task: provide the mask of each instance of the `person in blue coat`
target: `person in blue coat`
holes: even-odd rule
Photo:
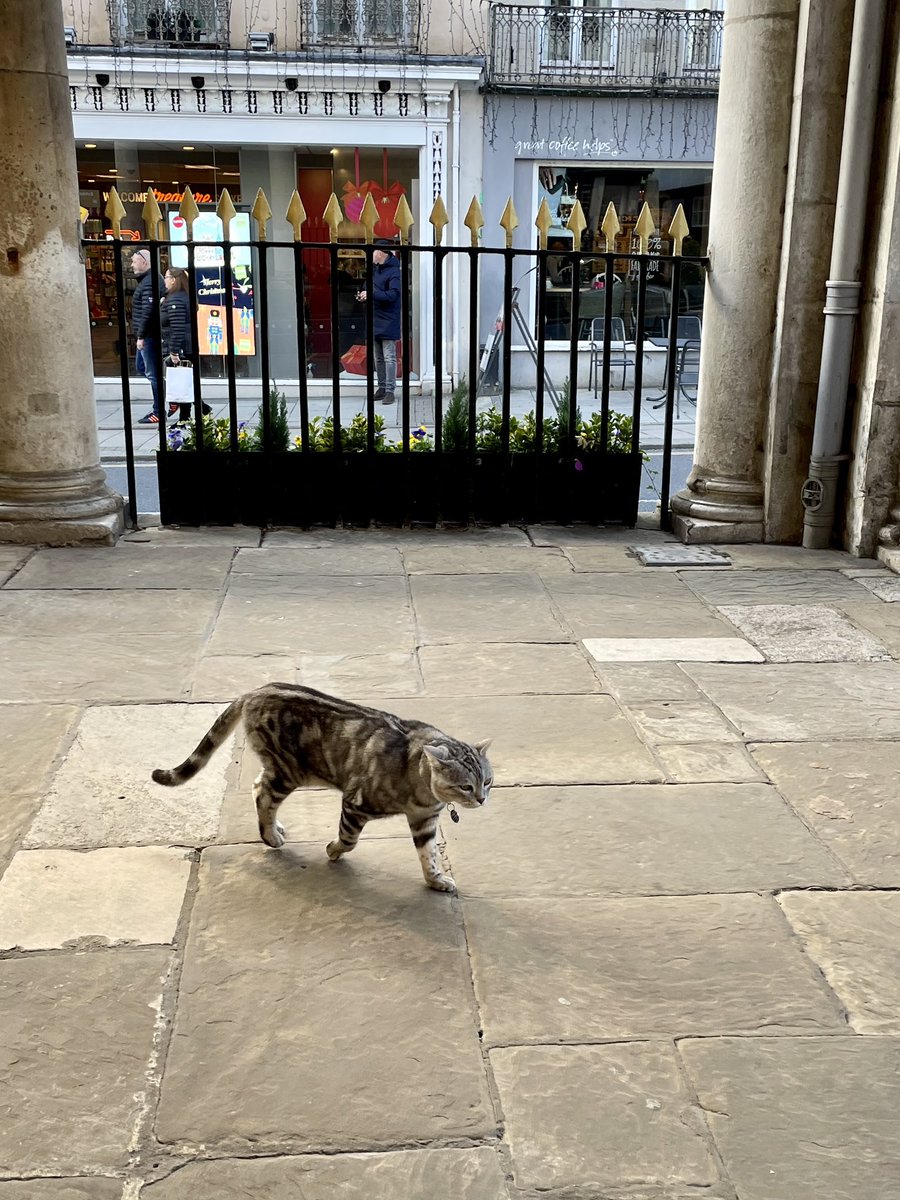
[[[393,243],[379,238],[373,251],[373,342],[376,374],[378,386],[374,397],[384,405],[394,404],[397,372],[396,345],[401,336],[401,277],[400,264],[392,252]],[[361,302],[366,300],[367,294],[364,290],[357,294]]]

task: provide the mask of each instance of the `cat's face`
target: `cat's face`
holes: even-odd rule
[[[462,745],[458,754],[444,744],[431,744],[424,746],[424,752],[431,768],[431,787],[436,798],[446,804],[453,804],[468,808],[478,808],[487,801],[493,781],[493,771],[486,757],[486,751],[491,742],[487,741],[472,746]]]

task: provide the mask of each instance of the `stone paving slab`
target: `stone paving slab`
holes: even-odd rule
[[[503,1200],[507,1196],[502,1165],[496,1150],[482,1146],[465,1149],[423,1149],[382,1154],[281,1157],[254,1161],[234,1159],[214,1162],[194,1162],[167,1180],[143,1187],[140,1200],[182,1200],[189,1195],[192,1200],[332,1200],[337,1194],[344,1200],[460,1200]]]
[[[385,705],[390,711],[432,723],[442,731],[470,742],[493,739],[489,753],[496,785],[533,784],[662,782],[663,776],[649,750],[640,741],[627,719],[623,716],[614,700],[604,695],[531,696],[438,698],[430,696]]]
[[[900,658],[900,606],[873,600],[864,600],[859,603],[841,603],[841,609],[854,623],[870,633],[882,643],[894,658]]]
[[[647,544],[658,543],[679,544],[672,534],[655,529],[643,529],[637,534],[634,529],[621,526],[600,527],[587,525],[561,525],[546,524],[525,526],[530,542],[537,546],[576,547],[580,549],[590,547],[604,551],[609,548],[620,546],[625,550],[637,540]]]
[[[892,742],[850,741],[751,746],[751,754],[806,823],[815,830],[823,843],[846,865],[858,883],[879,887],[900,887],[900,842],[896,833],[900,825],[900,745]]]
[[[28,559],[34,552],[33,547],[0,546],[0,586],[3,586]]]
[[[757,782],[761,780],[762,775],[743,746],[718,743],[701,743],[684,745],[660,743],[653,748],[671,783]]]
[[[468,642],[565,642],[570,640],[554,614],[542,580],[530,574],[509,574],[450,576],[423,575],[412,576],[409,582],[422,644]]]
[[[655,567],[675,567],[680,568],[697,566],[716,567],[731,567],[731,558],[726,551],[718,547],[698,545],[686,545],[679,542],[659,544],[635,544],[629,549],[643,565]]]
[[[691,592],[680,575],[651,573],[642,568],[642,573],[619,573],[577,574],[568,578],[556,577],[544,581],[552,600],[577,638],[650,638],[675,637],[682,638],[733,637],[733,628]]]
[[[762,662],[764,657],[745,639],[733,637],[663,638],[621,637],[617,638],[585,638],[584,644],[587,651],[599,663],[663,663],[692,661],[717,662]]]
[[[473,968],[487,1045],[497,1044],[770,1032],[805,1034],[846,1029],[838,1004],[788,931],[774,901],[747,894],[630,899],[547,898],[520,900],[466,899],[465,908]]]
[[[482,811],[460,813],[460,823],[443,822],[453,874],[463,896],[518,898],[581,896],[636,896],[763,891],[795,886],[840,886],[848,881],[846,875],[771,787],[758,782],[747,784],[498,788]]]
[[[25,1181],[0,1181],[0,1200],[120,1200],[124,1183],[118,1179],[94,1177],[90,1178],[50,1179],[29,1179]]]
[[[42,950],[107,945],[159,945],[173,942],[191,869],[185,850],[146,847],[138,848],[104,848],[85,853],[68,850],[28,850],[17,853],[0,880],[0,949]]]
[[[446,696],[544,694],[571,694],[599,692],[601,687],[582,651],[574,644],[508,643],[457,643],[447,646],[422,646],[418,652],[426,690],[433,694]]]
[[[638,663],[615,663],[605,662],[596,667],[604,690],[611,692],[624,703],[645,702],[657,702],[671,700],[699,700],[702,694],[694,681],[687,676],[679,666],[668,662]]]
[[[149,526],[136,531],[126,531],[121,540],[127,543],[149,544],[155,546],[192,547],[202,547],[214,544],[236,547],[256,547],[260,545],[264,533],[258,528],[237,526],[166,527]]]
[[[851,569],[842,571],[847,576],[854,579],[879,599],[887,603],[893,603],[900,602],[900,579],[891,571],[868,570],[864,572],[858,572]]]
[[[643,564],[632,554],[630,548],[627,544],[621,542],[609,545],[574,543],[561,547],[577,572],[639,572],[644,570]]]
[[[151,781],[153,768],[175,766],[186,758],[221,711],[220,706],[200,704],[93,707],[85,712],[72,745],[25,840],[25,847],[91,847],[160,844],[200,845],[216,837],[230,748],[222,747],[198,776],[179,788],[164,788]]]
[[[404,652],[369,654],[301,654],[297,656],[298,668],[298,682],[325,692],[348,697],[367,694],[377,706],[383,706],[387,697],[412,696],[424,691],[420,667],[415,652]]]
[[[891,658],[885,646],[853,624],[844,615],[828,605],[798,603],[794,604],[720,606],[720,612],[758,647],[770,662],[804,662],[877,661]]]
[[[860,1033],[900,1034],[900,892],[796,893],[787,892],[779,898],[782,909],[801,938],[810,957],[819,964],[827,980],[847,1008],[851,1028]]]
[[[860,570],[877,569],[880,565],[876,559],[857,558],[844,551],[834,550],[810,550],[800,546],[765,544],[736,544],[721,546],[732,558],[735,567],[740,568],[779,570],[833,570],[845,568]]]
[[[40,794],[59,755],[69,739],[70,733],[80,714],[80,709],[71,705],[21,704],[0,704],[0,760],[3,764],[3,787],[5,793]],[[4,823],[0,821],[0,831]]]
[[[462,922],[455,900],[425,888],[413,846],[386,839],[366,842],[339,864],[298,856],[291,845],[275,854],[262,848],[216,847],[204,852],[158,1116],[156,1133],[162,1142],[201,1142],[264,1151],[280,1148],[357,1151],[438,1138],[482,1137],[495,1131],[479,1047]]]
[[[567,556],[558,548],[541,548],[525,545],[428,546],[404,551],[405,570],[411,575],[422,574],[454,575],[527,573],[571,575],[573,567]]]
[[[679,1048],[731,1180],[742,1200],[896,1200],[900,1153],[900,1039],[849,1037],[723,1038],[681,1041]]]
[[[576,1046],[538,1046],[491,1050],[490,1057],[511,1146],[515,1184],[520,1189],[586,1189],[578,1194],[597,1195],[595,1190],[649,1184],[706,1188],[718,1181],[715,1163],[682,1077],[674,1049],[670,1045],[644,1044],[628,1045]]]
[[[133,1129],[140,1113],[161,993],[171,957],[165,950],[151,949],[38,955],[0,961],[0,1054],[3,1062],[4,1118],[0,1123],[0,1162],[9,1174],[47,1174],[65,1175],[121,1169],[127,1165]]]
[[[404,569],[400,551],[396,546],[360,541],[344,545],[284,547],[275,551],[268,547],[240,549],[234,558],[233,576],[311,575],[320,576],[348,575],[359,576],[401,575]]]
[[[196,665],[191,688],[191,699],[228,703],[239,695],[273,681],[300,682],[295,656],[271,654],[251,655],[203,655]]]
[[[738,734],[723,718],[714,705],[704,700],[692,701],[663,701],[655,704],[633,705],[627,706],[625,710],[634,721],[645,740],[653,746],[670,743],[727,742],[739,740]]]
[[[215,654],[367,654],[411,651],[414,643],[413,624],[405,577],[332,576],[327,578],[297,575],[250,578],[237,576],[232,580],[206,651]]]
[[[230,569],[234,550],[227,546],[196,545],[188,555],[179,547],[156,546],[152,548],[124,543],[110,548],[66,548],[38,550],[8,585],[7,589],[57,590],[74,589],[149,589],[214,591],[222,587]]]
[[[58,593],[39,591],[24,595],[6,587],[0,593],[0,627],[5,638],[19,637],[64,639],[75,634],[92,635],[104,639],[111,650],[109,631],[115,630],[118,641],[139,635],[145,656],[154,632],[165,635],[167,647],[172,633],[203,632],[214,614],[219,599],[215,593],[141,590],[123,591],[62,590]]]
[[[378,544],[397,545],[401,550],[443,546],[531,545],[524,529],[516,527],[473,526],[469,527],[445,527],[441,529],[425,528],[338,529],[320,528],[308,531],[292,530],[264,531],[262,544],[267,549],[301,546],[350,546],[354,544]]]
[[[847,578],[836,570],[802,570],[757,569],[759,570],[708,571],[696,570],[684,573],[682,577],[699,596],[716,606],[768,603],[789,604],[796,603],[805,604],[861,598],[867,594],[856,581]]]
[[[900,663],[837,664],[792,664],[736,666],[720,664],[686,664],[683,669],[749,741],[817,741],[823,739],[900,739]]]

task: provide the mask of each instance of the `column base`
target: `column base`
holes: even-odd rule
[[[684,544],[758,543],[764,541],[763,492],[759,483],[723,478],[699,477],[688,480],[688,485],[672,497],[673,531]]]
[[[62,472],[23,474],[0,473],[0,543],[33,544],[60,546],[88,543],[99,545],[114,545],[124,530],[124,500],[106,485],[104,471],[99,467]]]

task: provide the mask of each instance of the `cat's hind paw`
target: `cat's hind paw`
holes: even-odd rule
[[[326,853],[329,859],[333,862],[338,860],[346,852],[346,848],[338,841],[336,840],[329,843],[326,847]]]
[[[426,880],[429,887],[435,890],[452,894],[457,894],[458,889],[452,877],[446,874],[432,877]]]

